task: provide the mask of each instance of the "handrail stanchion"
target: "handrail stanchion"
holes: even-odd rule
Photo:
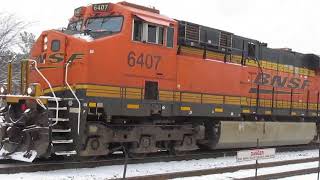
[[[55,92],[54,92],[52,87],[50,83],[47,79],[40,71],[37,66],[37,61],[36,61],[32,59],[24,59],[26,60],[22,60],[25,61],[32,62],[34,65],[34,67],[37,72],[45,81],[49,87],[51,92],[56,103],[56,112],[55,117],[56,115],[55,119],[55,123],[50,125],[51,126],[53,126],[57,124],[58,123],[59,113],[59,105],[58,98],[56,96]]]
[[[65,82],[72,94],[74,96],[78,103],[78,126],[77,128],[79,129],[77,131],[79,136],[80,132],[80,127],[81,111],[81,105],[80,101],[71,87],[68,82],[68,68],[70,64],[70,62],[67,62],[66,66],[65,77]]]
[[[7,86],[7,90],[8,94],[12,94],[12,61],[9,61],[8,65],[8,69],[7,72],[8,70],[7,74],[8,72]]]

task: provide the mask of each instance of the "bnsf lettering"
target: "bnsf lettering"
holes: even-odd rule
[[[65,54],[63,53],[53,53],[55,54],[51,54],[49,57],[49,61],[52,63],[59,63],[64,61],[64,58]],[[75,53],[74,55],[73,53],[67,61],[69,63],[71,63],[76,60],[80,60],[83,59],[84,54],[79,53]]]
[[[254,82],[255,84],[264,85],[270,85],[276,87],[286,88],[299,89],[304,89],[310,85],[310,81],[308,80],[302,80],[298,78],[292,78],[277,76],[273,76],[273,78],[270,74],[264,73],[259,73],[256,78]]]

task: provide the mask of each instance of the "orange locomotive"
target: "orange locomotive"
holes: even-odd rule
[[[158,10],[124,2],[115,4],[106,3],[77,8],[66,29],[44,31],[36,42],[31,52],[31,59],[22,61],[21,95],[11,95],[11,78],[9,73],[8,83],[0,87],[1,98],[8,104],[1,109],[2,118],[1,132],[2,156],[31,162],[35,158],[55,155],[102,156],[124,148],[132,155],[138,155],[166,150],[173,153],[195,150],[199,148],[220,149],[254,147],[258,138],[261,146],[275,146],[307,144],[313,141],[317,135],[317,119],[319,115],[319,90],[318,77],[319,57],[311,54],[303,54],[286,49],[269,49],[266,44],[219,30],[183,21],[179,21],[160,15]]]

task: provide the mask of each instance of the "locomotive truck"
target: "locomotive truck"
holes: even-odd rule
[[[44,31],[36,41],[31,51],[30,59],[21,60],[21,94],[12,94],[12,64],[8,65],[8,82],[0,85],[0,97],[5,104],[0,110],[0,153],[2,157],[31,162],[37,158],[48,158],[54,156],[66,156],[85,157],[106,156],[122,149],[133,156],[165,151],[176,154],[199,149],[223,149],[255,147],[258,138],[260,146],[280,146],[309,144],[318,140],[319,96],[319,56],[312,54],[305,54],[286,49],[269,48],[267,44],[228,32],[185,21],[176,20],[160,14],[159,10],[126,2],[94,4],[77,8],[66,29]]]

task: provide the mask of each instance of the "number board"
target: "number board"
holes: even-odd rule
[[[108,4],[104,3],[105,4],[94,4],[92,5],[93,11],[98,12],[102,12],[100,11],[106,12],[108,9]]]
[[[79,17],[77,16],[82,16],[83,14],[83,7],[80,7],[74,10],[74,16]]]

